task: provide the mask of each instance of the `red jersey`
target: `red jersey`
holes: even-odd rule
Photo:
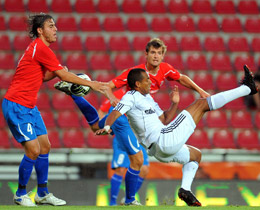
[[[110,101],[107,99],[105,99],[102,103],[100,107],[100,110],[104,112],[108,112],[111,106]],[[126,92],[125,88],[120,88],[122,89],[119,89],[112,93],[114,94],[116,98],[121,99]]]
[[[169,64],[167,63],[162,62],[159,66],[159,69],[156,75],[150,74],[146,68],[146,65],[144,64],[139,65],[129,69],[125,71],[120,75],[112,80],[112,81],[118,89],[119,88],[126,85],[127,86],[127,90],[131,90],[130,89],[127,83],[127,77],[130,70],[136,68],[140,68],[146,70],[149,74],[151,82],[152,82],[150,92],[152,94],[156,93],[160,88],[163,84],[165,80],[166,79],[170,81],[178,80],[180,77],[180,73]]]
[[[37,95],[40,88],[43,82],[46,71],[53,71],[60,70],[63,68],[53,52],[48,46],[43,43],[41,39],[37,38],[33,41],[32,41],[21,58],[16,69],[15,73],[10,86],[5,96],[5,98],[9,100],[30,108],[35,107],[37,99]]]

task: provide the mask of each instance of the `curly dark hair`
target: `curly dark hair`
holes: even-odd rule
[[[142,81],[143,77],[142,72],[147,72],[143,69],[139,68],[135,68],[135,69],[130,70],[127,77],[127,81],[129,86],[132,90],[134,90],[136,86],[136,82],[138,81]]]
[[[44,24],[45,21],[51,19],[53,19],[54,18],[50,15],[44,13],[40,13],[40,14],[33,15],[29,15],[28,19],[29,33],[30,38],[37,38],[39,35],[37,31],[38,28],[43,28]]]

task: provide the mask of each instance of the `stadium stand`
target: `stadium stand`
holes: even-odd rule
[[[86,16],[85,18],[85,16],[80,19],[79,27],[81,31],[97,31],[95,32],[101,31],[101,26],[99,18],[95,16]]]
[[[56,21],[57,29],[58,27],[59,31],[76,31],[78,30],[76,20],[74,16],[59,16]]]
[[[50,4],[51,10],[52,12],[59,13],[71,13],[72,11],[72,7],[70,1],[71,0],[51,0],[51,6]]]
[[[45,92],[41,92],[38,94],[37,103],[37,107],[41,110],[47,110],[51,109],[50,100],[49,94],[48,94]]]
[[[64,130],[63,129],[62,139],[61,137],[64,146],[68,148],[81,148],[86,147],[85,141],[84,138],[84,133],[79,129],[68,129]]]
[[[124,53],[119,53],[121,54],[117,54],[114,59],[113,64],[113,65],[115,69],[121,71],[128,68],[135,66],[135,63],[134,58],[132,54]]]
[[[8,0],[1,3],[0,28],[0,87],[2,96],[10,84],[16,64],[30,41],[27,36],[25,20],[28,13],[43,12],[51,12],[55,18],[59,33],[59,38],[57,42],[51,45],[62,65],[66,65],[71,71],[88,73],[91,78],[107,82],[124,69],[145,61],[144,49],[147,42],[153,37],[160,37],[167,44],[167,53],[164,60],[182,73],[187,74],[198,84],[211,93],[237,87],[242,74],[242,68],[245,63],[255,72],[260,64],[260,39],[257,35],[260,33],[259,2],[255,0],[214,0],[167,0],[73,0]],[[197,132],[191,139],[196,145],[196,136],[203,139],[201,148],[247,148],[236,140],[245,138],[244,129],[249,128],[250,138],[257,141],[248,148],[259,148],[259,140],[260,116],[258,110],[247,110],[243,100],[239,99],[227,105],[223,110],[209,113],[203,118],[198,126],[200,128],[207,128]],[[59,79],[55,79],[43,85],[37,104],[41,112],[47,126],[51,131],[50,135],[60,141],[52,143],[55,148],[73,147],[72,143],[64,144],[59,139],[59,134],[65,135],[63,128],[70,128],[72,123],[74,128],[84,134],[83,129],[87,129],[88,136],[84,136],[84,142],[78,147],[93,147],[102,148],[101,144],[106,144],[105,148],[111,148],[111,144],[108,139],[96,146],[94,141],[88,142],[87,138],[94,139],[86,122],[81,113],[77,113],[72,100],[67,96],[56,91],[53,86]],[[194,101],[197,96],[178,84],[181,94],[180,110],[184,108]],[[168,88],[177,83],[167,83],[156,97],[163,108],[168,108]],[[91,93],[85,97],[98,109],[102,95]],[[11,139],[7,141],[6,148],[21,148]],[[1,122],[2,116],[0,116],[0,132],[6,133],[6,124]],[[223,143],[221,138],[231,140]],[[62,121],[69,121],[65,126]],[[228,170],[229,166],[222,166]],[[3,139],[7,137],[3,133]],[[228,130],[224,129],[230,126]]]
[[[105,40],[103,36],[87,36],[85,42],[84,41],[84,46],[87,51],[105,51],[107,50],[107,46]]]
[[[235,4],[233,0],[224,0],[226,1],[221,0],[217,0],[215,4],[215,7],[216,13],[221,14],[235,14],[236,12]]]
[[[229,130],[225,129],[221,129],[214,132],[212,140],[213,147],[218,148],[235,149],[237,148],[234,137],[233,132],[232,132]]]
[[[208,138],[208,133],[205,131],[201,129],[196,129],[194,133],[192,134],[187,143],[188,145],[192,145],[197,148],[202,149],[202,148],[206,149],[205,148],[209,149],[212,148],[209,137]]]
[[[42,110],[39,108],[41,112],[42,117],[47,128],[55,128],[57,126],[55,120],[54,114],[52,110],[50,109],[46,110]]]
[[[193,12],[195,13],[210,14],[213,12],[211,5],[209,0],[195,0],[193,1],[192,2],[191,7]]]
[[[166,7],[165,9],[164,1],[162,0],[146,0],[145,3],[144,7],[146,12],[151,13],[162,13],[162,14],[166,12]]]
[[[130,45],[128,39],[128,37],[126,36],[111,36],[108,42],[108,46],[110,51],[129,51],[130,49]]]
[[[147,32],[149,29],[147,21],[145,17],[129,17],[127,21],[127,29],[131,32]]]
[[[10,12],[25,12],[26,10],[25,11],[25,6],[23,2],[24,1],[16,0],[5,0],[4,2],[4,6],[3,4],[5,11]]]
[[[29,0],[28,3],[28,10],[31,12],[42,12],[46,13],[49,12],[48,5],[47,6],[47,1],[45,0]]]
[[[81,70],[85,72],[86,72],[88,68],[87,63],[87,58],[85,54],[79,53],[74,53],[69,55],[68,56],[66,62],[68,68],[72,70]]]
[[[75,5],[75,11],[78,13],[95,13],[96,11],[95,4],[94,6],[94,1],[92,0],[76,0],[74,7]]]
[[[223,51],[221,52],[226,51],[226,47],[224,41],[224,39],[220,36],[207,36],[204,41],[204,49],[207,51],[212,51],[214,52]]]
[[[70,97],[63,93],[59,92],[55,92],[52,96],[52,100],[51,98],[53,108],[57,110],[71,110],[75,109],[75,106],[73,101]]]
[[[206,70],[208,69],[207,62],[205,55],[200,53],[193,53],[195,54],[191,54],[187,56],[187,60],[186,65],[187,63],[187,68],[190,70]]]
[[[57,121],[57,125],[61,128],[80,128],[80,123],[79,118],[77,112],[73,111],[65,110],[66,111],[62,111],[58,112]]]
[[[185,14],[189,13],[189,8],[188,4],[186,0],[181,1],[177,0],[170,0],[168,6],[169,12],[175,14]]]
[[[140,13],[144,12],[143,9],[142,5],[140,0],[124,0],[122,4],[122,11],[125,13]]]
[[[104,136],[97,136],[91,131],[90,131],[87,136],[86,139],[87,146],[90,148],[111,148],[111,143],[109,138],[110,137],[106,135]]]
[[[56,149],[58,148],[62,148],[63,146],[62,144],[61,146],[61,141],[59,136],[59,132],[55,129],[48,129],[48,134],[49,140],[51,144],[51,147]]]
[[[208,112],[205,119],[207,127],[212,128],[226,128],[230,125],[229,124],[227,116],[227,113],[225,111],[221,110],[215,110],[211,112]]]
[[[7,27],[6,26],[5,17],[1,15],[0,18],[0,31],[5,31]]]
[[[255,130],[249,129],[245,129],[247,130],[243,130],[238,133],[237,142],[239,148],[254,149],[260,149],[259,143],[258,134]]]
[[[9,149],[11,146],[8,133],[5,129],[0,129],[0,140],[1,138],[0,144],[0,148],[3,149]]]

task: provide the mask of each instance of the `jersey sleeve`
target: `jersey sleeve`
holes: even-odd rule
[[[36,50],[35,55],[35,59],[47,70],[52,72],[53,71],[59,70],[63,69],[62,65],[61,65],[53,51],[48,47],[47,46],[43,46],[41,47],[37,47]]]
[[[123,115],[129,111],[134,105],[134,98],[132,94],[128,94],[128,93],[123,96],[123,97],[114,109],[114,110],[118,111]]]
[[[125,71],[120,75],[113,79],[112,80],[112,81],[116,87],[117,88],[119,88],[127,85],[127,77],[130,70],[131,69],[129,69]]]
[[[180,78],[180,74],[174,67],[169,64],[166,64],[167,66],[165,74],[165,76],[168,81],[172,81],[179,80]]]

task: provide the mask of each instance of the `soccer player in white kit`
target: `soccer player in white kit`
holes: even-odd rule
[[[194,131],[202,116],[208,111],[215,110],[236,99],[243,96],[256,94],[258,90],[254,82],[253,76],[246,64],[244,67],[245,75],[240,87],[216,94],[206,98],[201,98],[197,100],[180,113],[174,120],[172,120],[176,111],[176,104],[178,101],[176,94],[176,88],[171,95],[172,102],[174,102],[168,110],[163,112],[158,105],[149,94],[151,83],[149,76],[145,70],[137,68],[130,71],[127,79],[131,90],[126,93],[108,117],[105,123],[105,127],[95,132],[100,135],[112,132],[110,128],[114,121],[123,114],[127,114],[131,126],[140,144],[144,145],[148,150],[148,154],[153,156],[161,162],[177,162],[183,164],[183,175],[181,188],[179,189],[178,196],[190,206],[201,206],[201,204],[196,198],[191,191],[191,185],[196,173],[201,157],[201,153],[195,148],[185,144]]]

